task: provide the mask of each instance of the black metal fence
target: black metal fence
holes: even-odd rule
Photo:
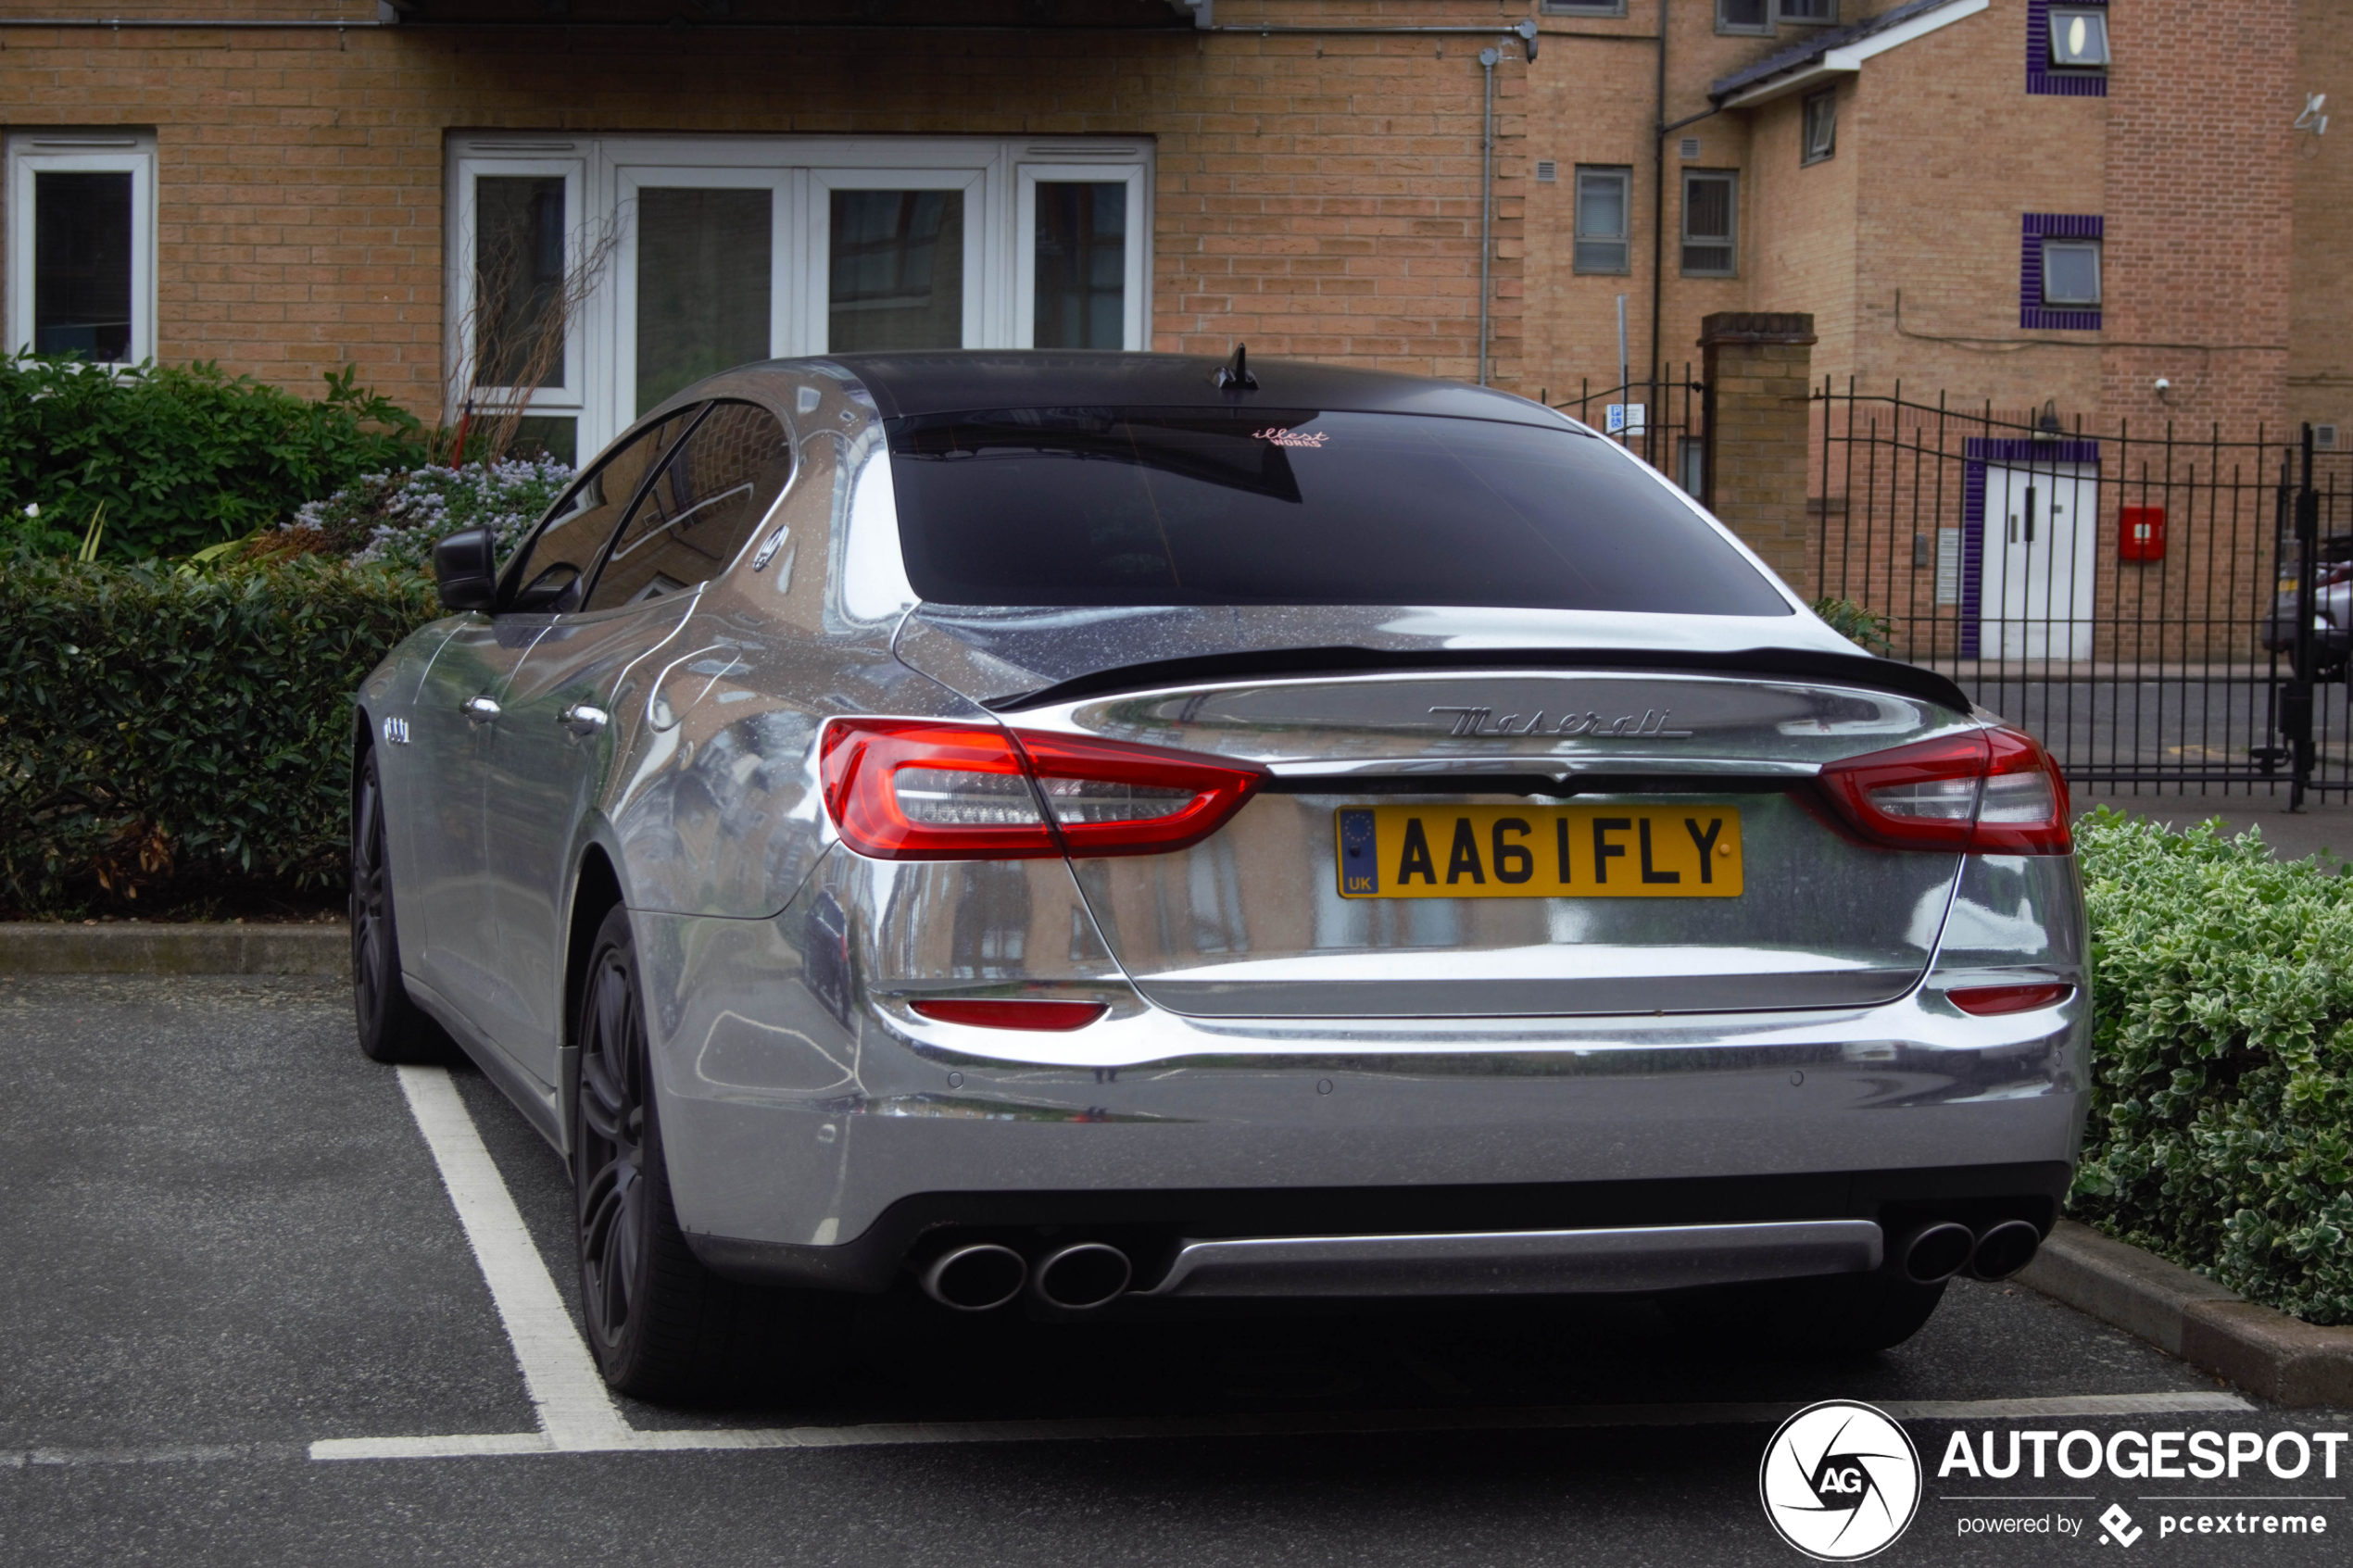
[[[1680,374],[1595,390],[1586,379],[1565,401],[1553,401],[1549,388],[1540,392],[1540,399],[1620,442],[1696,497],[1705,496],[1705,389],[1687,362]]]
[[[1818,591],[1879,616],[1889,653],[1949,673],[1979,702],[2040,735],[2078,784],[2133,790],[2353,792],[2353,720],[2343,674],[2353,624],[2353,453],[2313,450],[2309,431],[2227,433],[2218,428],[2094,429],[2045,413],[2010,413],[1863,395],[1825,383],[1813,401]]]

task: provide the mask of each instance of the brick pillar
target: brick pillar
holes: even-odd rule
[[[1809,438],[1810,346],[1817,341],[1811,314],[1729,312],[1705,316],[1699,344],[1704,351],[1705,472],[1708,503],[1714,511],[1798,593],[1811,598],[1814,592],[1806,511]]]

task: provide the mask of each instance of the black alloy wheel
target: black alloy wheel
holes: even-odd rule
[[[371,1059],[384,1063],[422,1063],[446,1060],[450,1047],[447,1035],[413,1004],[403,984],[394,916],[392,878],[387,858],[384,796],[377,757],[371,746],[361,760],[352,803],[349,913],[354,1004],[360,1048]]]
[[[615,908],[600,926],[581,990],[577,1017],[578,1074],[573,1128],[581,1305],[592,1354],[610,1386],[648,1400],[703,1399],[718,1396],[789,1392],[828,1383],[841,1367],[848,1298],[829,1293],[764,1290],[721,1279],[703,1266],[687,1245],[673,1206],[654,1096],[641,988],[626,909]]]

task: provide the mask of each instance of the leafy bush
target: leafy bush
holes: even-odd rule
[[[433,543],[452,532],[488,525],[497,536],[498,558],[504,559],[557,497],[573,474],[569,467],[549,458],[424,468],[396,473],[363,475],[326,498],[302,506],[281,532],[294,534],[316,533],[315,548],[362,564],[384,563],[429,573]],[[258,543],[265,551],[271,542],[266,537]]]
[[[1892,649],[1892,622],[1889,617],[1870,610],[1856,602],[1843,598],[1823,597],[1813,601],[1809,607],[1813,612],[1842,635],[1868,651],[1884,656]]]
[[[0,563],[0,909],[62,915],[133,899],[132,908],[260,884],[332,889],[345,877],[351,692],[394,644],[439,612],[429,584],[412,573],[312,558],[210,571],[19,558]]]
[[[2230,840],[2212,823],[2181,833],[2101,809],[2078,826],[2095,964],[2095,1103],[2070,1210],[2111,1234],[2202,1271],[2250,1298],[2320,1324],[2353,1323],[2353,880],[2315,860],[2276,862],[2255,832]]]
[[[19,356],[0,360],[0,533],[44,554],[70,555],[82,545],[103,507],[100,558],[120,560],[183,555],[278,522],[305,502],[332,493],[361,473],[410,467],[419,458],[420,422],[390,401],[357,387],[357,368],[328,375],[326,395],[310,402],[246,377],[231,378],[210,364],[109,371],[77,361]]]

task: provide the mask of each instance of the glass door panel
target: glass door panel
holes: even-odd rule
[[[705,375],[771,357],[774,193],[767,188],[648,187],[636,191],[635,335],[635,410],[640,414]]]
[[[1125,182],[1039,182],[1036,187],[1033,345],[1039,348],[1119,349],[1125,346],[1127,209],[1127,187]]]
[[[937,190],[836,190],[831,192],[828,270],[827,353],[963,347],[964,340],[965,247],[964,192]]]

